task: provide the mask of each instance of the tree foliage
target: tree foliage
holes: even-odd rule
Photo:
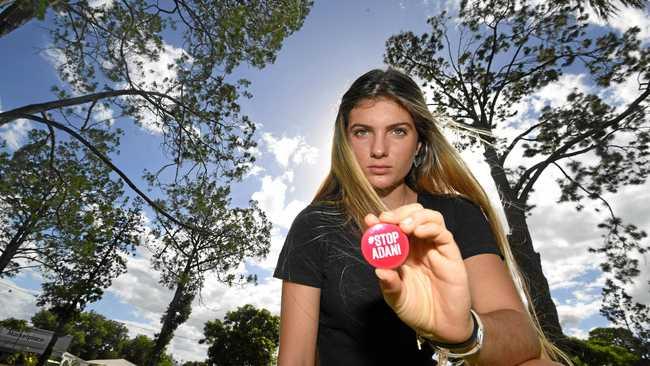
[[[137,336],[127,341],[122,348],[122,357],[137,365],[145,365],[150,358],[150,354],[153,349],[155,344],[152,339],[144,335],[137,335]],[[157,366],[172,366],[175,364],[173,359],[169,354],[165,353],[160,358]]]
[[[638,39],[639,28],[632,27],[623,32],[597,30],[589,20],[583,1],[553,1],[541,2],[487,0],[463,3],[457,19],[445,13],[428,18],[429,31],[421,35],[403,31],[387,40],[385,62],[403,69],[422,80],[424,87],[432,93],[431,105],[437,113],[451,118],[449,125],[460,131],[458,148],[481,147],[500,195],[511,230],[509,238],[515,256],[526,276],[544,330],[554,338],[561,338],[557,314],[526,224],[526,218],[533,208],[529,198],[543,172],[556,168],[563,177],[557,180],[562,192],[557,202],[571,202],[581,211],[589,199],[601,202],[608,215],[600,227],[607,230],[605,245],[594,250],[608,255],[602,270],[612,270],[616,289],[639,273],[630,252],[645,253],[647,246],[642,241],[646,234],[632,225],[624,225],[603,197],[617,192],[623,186],[645,184],[649,170],[650,134],[646,112],[650,90],[641,88],[627,104],[622,106],[599,91],[639,80],[650,80],[650,49]],[[562,105],[545,106],[538,114],[526,108],[533,94],[574,72],[581,72],[591,85],[590,90],[573,90]],[[506,129],[517,129],[515,136],[507,138]],[[611,2],[591,2],[609,6],[602,10],[612,9]],[[513,166],[514,154],[518,154],[520,164]]]
[[[159,170],[153,172],[157,176],[174,167],[191,166],[186,172],[217,170],[220,179],[238,179],[254,159],[250,151],[255,144],[252,138],[256,125],[246,116],[240,115],[239,96],[251,97],[247,89],[249,82],[244,79],[232,81],[227,78],[242,62],[259,69],[274,61],[284,39],[301,27],[312,3],[306,0],[251,0],[236,2],[175,1],[171,4],[145,0],[111,1],[101,4],[91,4],[87,1],[71,2],[61,0],[49,3],[55,11],[48,20],[52,42],[51,52],[58,61],[57,72],[66,85],[54,88],[56,99],[45,103],[34,104],[0,113],[0,126],[22,117],[60,130],[80,141],[99,156],[143,199],[161,214],[167,214],[118,167],[112,164],[109,157],[94,150],[92,142],[85,140],[81,132],[93,125],[93,114],[108,111],[154,131],[160,135],[165,160]],[[170,39],[181,40],[180,49],[173,45]],[[51,117],[45,118],[39,114],[48,111]]]
[[[77,211],[82,204],[92,204],[90,196],[95,195],[113,184],[108,178],[109,171],[102,162],[75,140],[61,141],[53,129],[29,131],[26,143],[12,153],[4,146],[0,146],[0,207],[2,207],[2,225],[0,225],[0,276],[14,276],[21,268],[39,266],[57,262],[46,257],[56,251],[57,242],[48,237],[49,233],[57,228],[67,213]],[[90,127],[82,133],[85,139],[92,142],[96,149],[104,154],[114,153],[119,141],[120,130],[112,132]]]
[[[26,321],[22,319],[18,319],[11,317],[6,319],[0,320],[0,327],[17,331],[21,331],[27,329],[28,325],[27,321]]]
[[[574,356],[572,359],[576,366],[591,365],[602,365],[623,366],[634,365],[642,359],[644,359],[639,348],[641,341],[637,338],[628,330],[624,328],[596,328],[589,331],[589,336],[587,340],[583,340],[575,338],[570,338],[570,348],[571,352]]]
[[[83,312],[75,319],[66,325],[65,334],[72,336],[72,341],[67,351],[85,360],[122,358],[122,354],[125,343],[129,342],[128,331],[125,325],[109,319],[93,311],[88,312]],[[42,310],[32,316],[31,321],[34,326],[38,328],[54,331],[58,323],[56,315],[48,310]]]
[[[209,344],[207,364],[211,366],[255,366],[272,365],[275,361],[275,353],[279,340],[279,317],[272,315],[267,309],[258,309],[248,304],[227,313],[223,321],[217,319],[207,322],[204,327],[204,338],[199,342]]]

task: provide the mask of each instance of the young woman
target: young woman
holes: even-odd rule
[[[412,78],[390,67],[387,71],[373,70],[358,78],[343,96],[335,124],[331,170],[311,204],[296,217],[286,239],[274,275],[283,280],[280,331],[279,365],[434,365],[438,359],[448,358],[447,364],[516,365],[540,365],[553,363],[542,359],[557,358],[557,349],[546,340],[520,297],[521,281],[503,230],[485,193],[453,147],[445,139],[428,109],[421,91]],[[405,263],[395,270],[375,269],[364,260],[360,248],[360,238],[365,229],[379,222],[397,224],[409,238],[411,250]]]

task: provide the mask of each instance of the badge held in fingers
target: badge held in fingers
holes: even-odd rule
[[[392,224],[380,223],[369,227],[365,232],[361,240],[361,247],[362,253],[367,262],[376,268],[394,269],[400,266],[406,259],[409,253],[409,243],[408,238],[401,230],[398,226]]]

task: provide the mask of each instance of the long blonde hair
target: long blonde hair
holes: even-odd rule
[[[416,158],[419,164],[413,166],[406,178],[406,184],[417,193],[428,192],[434,194],[453,194],[465,197],[479,205],[486,216],[509,271],[522,297],[527,304],[529,319],[537,333],[540,343],[543,357],[572,364],[567,355],[549,341],[542,331],[525,281],[511,251],[506,234],[484,190],[468,168],[458,152],[447,140],[439,129],[419,87],[408,75],[389,67],[386,71],[379,69],[371,70],[357,79],[343,96],[336,118],[331,159],[331,169],[314,198],[313,202],[330,202],[340,204],[347,213],[350,219],[355,221],[359,230],[365,226],[363,218],[368,213],[378,214],[388,209],[365,176],[356,159],[347,138],[348,119],[351,110],[362,100],[381,98],[389,98],[397,102],[411,114],[422,146]]]

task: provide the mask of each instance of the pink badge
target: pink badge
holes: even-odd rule
[[[398,226],[391,224],[381,223],[372,226],[365,231],[361,241],[361,249],[364,257],[373,267],[380,268],[388,268],[390,269],[398,267],[405,261],[409,253],[409,242],[407,237]]]

